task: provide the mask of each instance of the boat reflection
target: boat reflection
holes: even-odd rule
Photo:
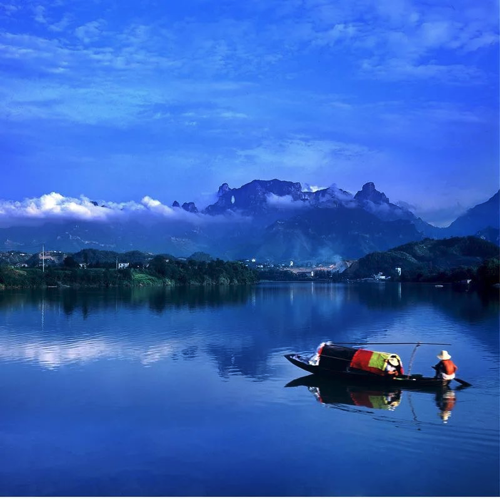
[[[351,407],[393,411],[397,409],[401,402],[404,390],[391,387],[369,387],[339,380],[329,380],[313,374],[293,380],[286,385],[286,388],[304,386],[313,394],[317,401],[326,406],[333,407],[338,409],[356,411]],[[435,395],[435,403],[440,411],[438,414],[443,423],[447,423],[456,402],[456,390],[452,390],[447,387],[441,389],[429,388],[414,390],[408,390],[408,392],[423,392]],[[409,397],[409,402],[413,413],[413,406]]]
[[[336,406],[342,408],[342,406],[349,406],[366,407],[372,409],[395,410],[401,402],[402,390],[389,387],[374,388],[363,386],[357,386],[352,383],[338,380],[328,380],[313,374],[296,379],[287,384],[286,387],[291,387],[306,386],[320,403],[329,406]]]

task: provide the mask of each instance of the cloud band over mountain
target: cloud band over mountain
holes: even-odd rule
[[[0,227],[6,227],[16,224],[63,220],[68,221],[98,221],[107,222],[125,220],[132,218],[146,220],[150,218],[160,218],[168,220],[190,220],[194,223],[204,215],[186,212],[182,209],[169,207],[161,202],[148,196],[144,196],[140,202],[132,201],[119,203],[106,201],[93,201],[83,195],[78,198],[68,197],[56,192],[52,192],[36,198],[27,198],[21,201],[0,200]]]

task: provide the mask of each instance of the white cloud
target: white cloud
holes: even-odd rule
[[[290,139],[278,141],[265,141],[255,148],[239,151],[238,155],[242,161],[273,167],[280,166],[287,169],[314,170],[334,165],[336,161],[348,160],[365,156],[372,151],[361,145],[328,140],[320,140],[295,137]]]
[[[45,7],[41,5],[36,5],[38,6],[33,7],[34,19],[37,23],[44,24],[48,24],[48,21],[46,17]]]
[[[328,189],[327,194],[342,202],[343,203],[348,203],[352,201],[354,196],[350,193],[346,191],[339,188],[338,187],[336,183],[333,183]]]
[[[99,19],[94,21],[89,22],[75,29],[75,36],[79,39],[86,44],[91,43],[95,41],[100,38],[103,33],[106,23],[103,19]]]
[[[498,11],[497,3],[493,0],[472,4],[466,1],[456,1],[452,4],[431,4],[400,0],[356,0],[329,5],[313,0],[296,5],[294,22],[282,23],[288,34],[287,39],[299,44],[308,44],[312,46],[327,46],[333,51],[340,50],[362,62],[360,68],[362,75],[389,80],[398,80],[414,78],[424,79],[438,79],[446,83],[465,82],[483,83],[484,79],[472,61],[463,62],[460,58],[465,53],[480,50],[498,43],[499,39],[497,16],[491,14]]]
[[[246,217],[230,212],[226,214],[216,216],[189,212],[181,208],[173,208],[149,196],[144,196],[141,201],[115,202],[101,200],[94,201],[83,195],[78,198],[64,196],[55,192],[35,198],[27,198],[21,201],[0,200],[0,228],[23,225],[37,225],[44,222],[67,221],[126,222],[132,219],[146,224],[152,221],[180,222],[196,226],[207,224],[215,225],[235,222],[244,223],[251,221],[251,217]]]
[[[311,185],[307,183],[304,183],[303,186],[303,191],[306,192],[317,192],[315,191],[326,189],[326,187],[317,186],[315,185]]]
[[[156,213],[165,216],[170,217],[175,215],[175,210],[167,206],[162,204],[160,201],[153,199],[149,196],[145,196],[141,201],[144,206],[149,210],[154,213]]]
[[[12,201],[0,200],[0,226],[4,227],[25,222],[68,220],[91,221],[99,221],[126,220],[133,217],[143,220],[158,218],[166,220],[182,220],[198,224],[201,218],[216,218],[190,213],[181,209],[174,209],[148,196],[143,197],[140,203],[133,201],[120,203],[103,201],[95,202],[84,196],[79,198],[67,197],[55,192],[36,198],[28,198],[21,201]]]
[[[64,14],[62,18],[57,22],[54,22],[49,25],[48,28],[51,31],[61,33],[61,32],[65,32],[67,28],[71,25],[74,19],[72,15],[66,14]]]
[[[479,188],[473,184],[461,187],[448,185],[446,190],[444,191],[437,186],[427,186],[427,196],[423,199],[418,199],[416,193],[409,190],[405,197],[409,203],[398,201],[398,205],[411,210],[416,216],[421,218],[431,224],[440,227],[446,227],[469,209],[488,200],[495,192],[494,187],[490,187],[491,190]],[[494,182],[498,188],[498,174],[497,178]]]
[[[389,81],[395,81],[412,79],[425,80],[433,78],[437,80],[449,83],[462,84],[478,83],[484,81],[484,75],[482,71],[474,67],[458,64],[417,63],[403,59],[392,58],[381,62],[377,59],[364,60],[361,65],[361,70],[367,76]]]
[[[291,195],[279,196],[272,193],[269,193],[266,198],[266,202],[271,206],[275,208],[284,209],[298,209],[306,207],[307,205],[304,201],[297,201],[293,199]]]
[[[1,4],[0,7],[1,10],[2,8],[4,12],[7,16],[11,16],[16,13],[19,9],[19,7],[13,4]]]

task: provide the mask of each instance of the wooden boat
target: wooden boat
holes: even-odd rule
[[[441,389],[450,382],[428,377],[418,374],[394,376],[383,376],[355,369],[349,368],[349,361],[340,359],[336,362],[324,363],[320,362],[316,365],[310,363],[309,358],[298,354],[287,354],[285,356],[292,364],[313,374],[334,379],[350,381],[357,384],[398,387],[409,389],[415,389],[430,388]]]

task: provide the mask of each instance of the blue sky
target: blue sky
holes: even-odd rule
[[[169,206],[174,200],[206,204],[224,181],[234,188],[256,178],[292,180],[319,186],[337,185],[354,193],[365,183],[372,180],[394,202],[405,201],[428,222],[447,224],[469,207],[490,198],[499,188],[499,132],[498,1],[457,0],[438,2],[379,0],[259,0],[111,1],[90,0],[6,1],[0,7],[0,145],[2,157],[0,199],[18,201],[56,191],[64,196],[123,202],[148,196]]]

